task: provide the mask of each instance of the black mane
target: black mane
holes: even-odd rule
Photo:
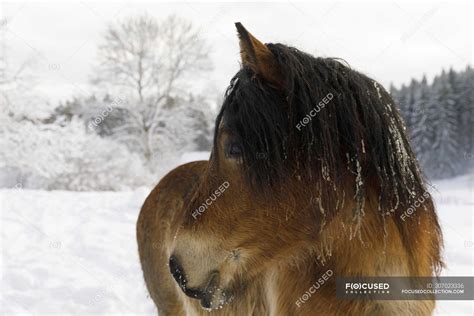
[[[342,194],[340,189],[347,188],[348,182],[353,186],[359,212],[363,210],[363,200],[368,188],[375,190],[379,196],[380,206],[384,211],[396,209],[401,203],[408,205],[426,190],[416,160],[406,137],[404,124],[389,93],[377,82],[332,58],[317,58],[293,48],[280,44],[266,44],[274,55],[284,77],[285,89],[274,87],[262,80],[248,68],[242,68],[231,81],[224,103],[216,121],[216,138],[221,120],[239,138],[242,148],[243,171],[250,184],[261,190],[270,189],[291,177],[310,179],[317,185],[319,194],[327,200],[339,200]],[[323,100],[328,100],[331,94],[330,99],[305,126],[300,122]]]

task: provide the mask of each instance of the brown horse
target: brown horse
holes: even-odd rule
[[[405,129],[393,100],[383,87],[373,80],[333,58],[318,58],[281,44],[263,44],[237,23],[243,66],[232,80],[216,124],[214,144],[209,161],[199,161],[179,166],[162,179],[145,201],[136,225],[140,258],[147,287],[161,315],[394,315],[427,315],[433,313],[434,301],[341,300],[336,298],[336,276],[433,276],[441,267],[440,253],[442,238],[434,207],[405,134]]]

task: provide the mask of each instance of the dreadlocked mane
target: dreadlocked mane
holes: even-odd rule
[[[242,68],[231,81],[224,103],[216,121],[216,132],[221,120],[240,139],[243,155],[243,170],[249,183],[261,190],[272,188],[287,176],[307,177],[319,180],[319,188],[326,201],[341,198],[334,188],[344,186],[350,177],[354,186],[359,212],[363,211],[363,200],[366,184],[374,182],[379,189],[379,208],[396,209],[400,204],[409,205],[416,197],[426,191],[418,165],[405,134],[405,127],[393,100],[387,91],[375,81],[332,58],[317,58],[293,48],[280,44],[267,44],[274,55],[284,77],[285,86],[283,91],[262,81],[248,68]],[[332,98],[305,126],[300,123],[329,94]]]

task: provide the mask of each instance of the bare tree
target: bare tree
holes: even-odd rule
[[[0,40],[0,109],[1,115],[8,115],[13,117],[23,115],[27,104],[31,102],[31,91],[35,82],[32,70],[36,61],[34,57],[30,56],[26,59],[21,61],[21,63],[12,63],[8,58],[8,49],[7,45],[5,25],[0,25],[0,32],[1,35]]]
[[[169,128],[165,130],[160,122],[160,117],[164,108],[169,107],[184,85],[194,74],[209,71],[211,67],[208,55],[209,50],[199,32],[190,22],[175,16],[171,16],[160,22],[147,15],[128,18],[116,24],[110,25],[105,34],[103,42],[99,49],[100,66],[98,72],[97,82],[107,85],[125,100],[121,100],[121,107],[127,108],[127,123],[119,127],[117,132],[122,131],[122,139],[128,143],[133,142],[138,144],[147,162],[151,161],[154,150],[154,144],[159,134],[170,133]]]

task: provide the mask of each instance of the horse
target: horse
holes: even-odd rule
[[[198,161],[181,165],[167,174],[145,199],[137,223],[137,235],[139,255],[146,285],[160,315],[430,315],[436,306],[434,300],[341,300],[336,297],[336,278],[340,276],[435,276],[442,270],[442,235],[433,201],[406,134],[404,123],[390,94],[376,81],[353,69],[343,59],[317,57],[280,43],[262,43],[237,22],[242,67],[231,80],[216,122],[212,150],[208,161]]]

